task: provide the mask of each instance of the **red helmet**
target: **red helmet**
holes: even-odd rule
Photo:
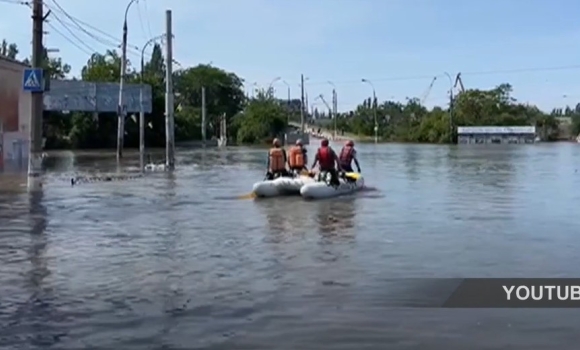
[[[323,139],[321,142],[321,147],[328,147],[329,145],[329,143],[328,139]]]
[[[346,142],[346,146],[354,147],[354,142],[351,140],[350,140]]]
[[[281,146],[280,145],[280,140],[277,138],[276,137],[273,141],[273,145],[277,147]]]

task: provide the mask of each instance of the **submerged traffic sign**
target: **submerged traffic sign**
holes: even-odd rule
[[[43,69],[39,68],[29,68],[24,70],[23,81],[23,90],[31,92],[39,92],[43,91]]]

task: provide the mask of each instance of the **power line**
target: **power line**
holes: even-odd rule
[[[138,0],[136,4],[139,21],[139,25],[140,23],[141,30],[144,35],[148,35],[147,34],[145,31],[144,23],[142,14],[141,13],[141,8],[140,3]]]
[[[575,70],[580,69],[580,65],[566,65],[564,66],[540,67],[509,69],[481,71],[473,71],[461,72],[461,76],[480,76],[487,75],[510,74],[542,72],[569,70]],[[405,76],[385,78],[374,78],[368,79],[374,82],[402,81],[425,80],[433,79],[433,75],[418,75],[416,76]],[[334,81],[334,83],[342,85],[353,84],[360,84],[362,80],[358,79],[356,80]],[[328,81],[317,81],[315,82],[306,82],[306,85],[312,86],[321,85],[328,85]],[[436,76],[442,78],[443,74]]]
[[[66,24],[62,23],[62,22],[56,13],[52,13],[52,15],[56,21],[62,25],[64,29],[65,29],[69,32],[71,36],[77,40],[80,44],[82,46],[88,50],[89,54],[90,55],[91,55],[95,52],[90,52],[94,50],[89,46],[72,31]],[[54,25],[50,27],[54,29]],[[80,46],[76,45],[74,46],[78,47]],[[88,52],[84,50],[83,50],[83,52]],[[69,42],[71,41],[70,39]]]
[[[145,9],[145,13],[147,21],[147,25],[148,29],[149,37],[153,37],[153,35],[151,30],[151,26],[148,8],[147,4],[147,0],[143,0],[143,2]]]
[[[90,56],[93,54],[82,47],[69,38],[69,37],[58,30],[55,26],[50,23],[47,23],[48,26],[55,32],[61,36],[67,41],[77,48],[81,51],[85,53]]]
[[[53,0],[53,1],[56,6],[67,18],[71,20],[74,26],[79,29],[84,33],[95,40],[105,45],[115,47],[117,44],[109,40],[103,39],[93,34],[85,29],[66,11],[65,11],[57,1],[58,0]],[[60,21],[63,26],[66,25]],[[49,7],[48,4],[47,7]]]
[[[1,3],[15,4],[24,5],[30,5],[30,2],[26,2],[17,0],[0,0]]]
[[[59,12],[65,15],[72,23],[66,22],[61,20],[61,24],[70,26],[81,31],[86,35],[103,45],[110,48],[112,47],[116,48],[120,47],[121,40],[114,36],[73,16],[60,5],[57,0],[52,0],[56,7],[50,5],[45,3],[45,6],[54,12]],[[128,53],[140,58],[140,48],[137,46],[129,44],[127,47]],[[104,38],[95,34],[94,32],[97,32],[108,38]],[[85,27],[89,28],[91,30],[87,30]],[[149,59],[150,55],[146,54]]]
[[[76,43],[72,40],[66,35],[59,30],[53,25],[49,22],[47,20],[47,25],[55,32],[60,35],[66,40],[74,46],[78,48],[80,50],[88,54],[89,56],[93,54],[90,47],[89,48],[89,50],[87,50]],[[71,31],[64,25],[62,26],[66,29],[70,31],[73,36],[87,47],[88,47],[88,46]],[[32,8],[32,6],[30,3],[26,3],[27,6]],[[56,14],[54,16],[57,21],[60,21]],[[1,1],[7,1],[5,0],[0,0]]]

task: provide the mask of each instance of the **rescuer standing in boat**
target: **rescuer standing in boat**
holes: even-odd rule
[[[342,149],[340,153],[339,158],[340,165],[343,171],[348,172],[354,172],[352,165],[352,161],[354,161],[359,174],[361,171],[360,165],[357,158],[357,153],[354,147],[354,142],[350,139]]]
[[[303,145],[302,140],[298,139],[293,147],[291,147],[289,151],[288,162],[289,167],[291,174],[295,175],[299,175],[303,170],[308,172],[307,163],[307,151]]]
[[[281,146],[279,139],[275,138],[273,141],[273,147],[269,150],[268,154],[268,158],[266,178],[268,180],[272,180],[279,177],[284,176],[290,176],[286,168],[287,159],[287,155],[285,150]]]
[[[338,174],[338,170],[340,170],[340,163],[338,158],[335,152],[329,145],[328,139],[323,139],[321,142],[321,146],[316,153],[314,161],[311,168],[313,169],[318,162],[319,166],[320,173],[327,173],[331,174],[330,185],[337,186],[340,184]]]

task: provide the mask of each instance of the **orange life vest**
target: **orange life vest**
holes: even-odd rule
[[[353,159],[354,149],[354,148],[350,146],[346,146],[342,148],[339,158],[341,165],[351,165]]]
[[[332,150],[330,147],[320,147],[317,152],[318,160],[320,166],[320,170],[325,171],[331,170],[335,168],[335,163]]]
[[[297,169],[302,169],[305,165],[304,153],[302,148],[298,146],[293,146],[289,151],[289,161],[290,167]]]
[[[284,157],[284,150],[281,148],[272,148],[269,152],[270,171],[273,172],[277,172],[282,171],[286,169]]]

